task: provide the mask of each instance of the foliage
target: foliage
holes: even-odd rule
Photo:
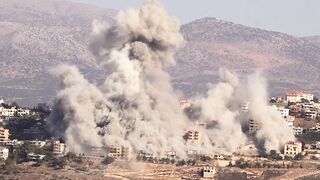
[[[112,163],[116,160],[112,157],[107,157],[101,162],[106,165],[107,165]]]
[[[14,160],[13,160],[9,158],[7,159],[6,160],[4,165],[2,165],[1,169],[0,174],[7,174],[16,173],[18,170],[15,164]]]
[[[250,166],[251,165],[242,158],[241,158],[236,161],[234,166],[237,167],[241,168],[242,169],[246,168]]]
[[[176,166],[182,166],[186,165],[186,164],[185,160],[181,160],[177,162]]]
[[[319,158],[315,156],[311,156],[311,159],[314,160],[319,160]]]
[[[303,155],[301,153],[297,154],[294,158],[294,160],[302,160],[303,159]]]
[[[275,150],[271,150],[269,156],[270,159],[275,160],[282,160],[282,158],[279,154],[279,152],[278,154]]]
[[[284,158],[286,160],[293,160],[293,157],[285,155]]]
[[[59,169],[63,169],[67,163],[65,158],[61,157],[62,158],[55,158],[49,162],[49,166],[54,167]]]

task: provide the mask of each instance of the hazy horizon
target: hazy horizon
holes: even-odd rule
[[[187,23],[199,18],[209,17],[213,17],[224,20],[231,21],[235,23],[267,30],[281,32],[297,36],[309,36],[320,35],[320,24],[316,20],[320,18],[320,11],[317,10],[320,5],[320,1],[312,0],[307,1],[293,0],[280,0],[282,1],[272,0],[211,0],[194,1],[188,0],[161,0],[161,1],[169,12],[171,14],[179,18],[182,23]],[[135,7],[144,2],[144,0],[133,0],[129,1],[121,0],[114,1],[110,0],[70,0],[72,1],[95,5],[100,7],[116,9],[117,10],[126,9],[133,6]]]

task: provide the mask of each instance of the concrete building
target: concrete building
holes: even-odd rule
[[[46,141],[32,140],[33,141],[29,141],[31,145],[36,146],[40,148],[45,146],[46,145]]]
[[[186,99],[183,99],[179,101],[181,109],[185,109],[191,107],[192,103]]]
[[[10,133],[9,135],[9,129],[4,129],[4,128],[0,126],[0,144],[6,144],[9,140]]]
[[[294,135],[301,135],[303,132],[303,128],[299,127],[297,127],[293,126],[293,129]]]
[[[300,90],[295,90],[287,92],[286,96],[286,100],[289,102],[301,102],[302,99],[305,99],[309,101],[313,101],[314,95]]]
[[[19,108],[17,111],[17,115],[20,116],[25,116],[30,115],[30,110],[29,109],[25,109]]]
[[[242,112],[248,112],[249,110],[249,102],[244,102],[240,104],[241,113]]]
[[[45,157],[45,155],[36,154],[32,153],[28,153],[30,154],[27,154],[27,159],[30,161],[36,161],[43,160]]]
[[[202,170],[202,177],[205,178],[214,178],[214,177],[216,173],[216,169],[213,167],[211,167],[207,166],[209,167],[204,167]]]
[[[290,156],[294,156],[302,152],[302,142],[298,141],[291,141],[287,143],[284,148],[284,155]]]
[[[0,110],[1,111],[0,114],[1,116],[8,117],[12,117],[16,115],[17,113],[17,108],[16,107],[6,108],[2,107]]]
[[[107,153],[109,157],[113,157],[117,159],[121,159],[130,160],[131,158],[131,149],[126,147],[120,146],[118,147],[111,147],[107,148]]]
[[[65,154],[66,152],[66,146],[65,144],[60,142],[61,141],[54,141],[52,142],[53,150],[53,154],[57,156],[61,156]]]
[[[6,160],[9,156],[9,149],[4,147],[0,147],[0,159],[2,160]]]
[[[201,135],[199,131],[188,131],[186,135],[186,138],[187,142],[193,144],[191,143],[196,143],[200,141]]]
[[[258,123],[252,119],[250,119],[249,122],[249,133],[251,134],[255,133],[259,130],[260,126],[259,123]]]

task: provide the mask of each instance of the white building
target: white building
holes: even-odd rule
[[[287,119],[289,116],[289,114],[290,110],[282,106],[278,107],[276,105],[272,105],[272,109],[273,108],[278,111],[281,115],[281,116],[283,119]]]
[[[0,147],[0,159],[5,160],[9,157],[9,149],[4,147]]]
[[[18,112],[17,111],[16,107],[6,108],[5,108],[1,106],[0,112],[0,116],[11,117],[16,116],[14,115]]]
[[[52,146],[53,144],[53,154],[57,156],[60,156],[65,154],[66,152],[66,146],[65,144],[60,142],[61,141],[53,141]]]
[[[286,96],[286,100],[289,102],[301,102],[302,99],[305,99],[311,102],[312,100],[313,102],[314,95],[303,91],[297,90],[293,90],[295,91],[291,91],[287,92]]]
[[[287,143],[284,148],[284,155],[290,156],[294,156],[302,152],[302,142],[298,141],[291,141]]]
[[[120,147],[111,147],[107,148],[107,153],[109,157],[113,157],[117,159],[123,159],[130,160],[131,158],[131,149],[126,147],[118,146]]]
[[[17,110],[17,114],[20,116],[23,116],[30,115],[30,110],[28,109],[24,109],[20,108]]]
[[[214,177],[216,173],[216,169],[213,167],[204,167],[202,171],[202,177],[205,178],[214,178]]]
[[[299,127],[297,127],[293,126],[293,129],[294,135],[301,135],[303,132],[303,128]]]
[[[46,141],[32,140],[34,141],[30,141],[30,144],[41,148],[42,146],[43,148],[46,144]]]
[[[187,99],[183,99],[179,101],[181,109],[185,109],[191,107],[192,103],[188,100]]]
[[[45,157],[45,155],[36,154],[32,153],[28,153],[30,154],[27,154],[27,157],[29,161],[34,161],[43,160]]]

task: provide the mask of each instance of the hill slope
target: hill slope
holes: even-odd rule
[[[0,0],[0,77],[0,95],[9,100],[14,100],[24,104],[29,105],[53,99],[57,86],[57,81],[48,74],[48,69],[63,62],[78,65],[89,79],[95,82],[102,80],[105,73],[96,65],[94,58],[87,47],[90,39],[90,28],[93,19],[102,19],[110,23],[114,22],[116,11],[108,9],[102,9],[87,5],[60,0]],[[320,77],[319,73],[320,63],[320,47],[314,42],[306,38],[300,38],[281,33],[252,28],[212,18],[203,18],[184,25],[181,30],[186,40],[186,44],[177,53],[177,65],[170,69],[174,85],[188,96],[194,95],[198,92],[203,93],[206,89],[206,84],[217,80],[218,68],[224,67],[232,70],[242,75],[247,74],[259,68],[265,71],[271,83],[270,88],[274,94],[282,92],[289,88],[294,88],[310,90],[315,92],[320,90]]]
[[[185,46],[177,53],[177,65],[172,71],[176,81],[182,89],[191,89],[186,93],[190,94],[195,91],[201,92],[204,88],[208,80],[214,81],[217,77],[219,67],[224,67],[232,70],[241,75],[252,72],[259,68],[265,72],[270,82],[270,88],[273,93],[280,93],[289,88],[299,88],[314,91],[316,92],[320,87],[320,47],[307,40],[282,33],[268,31],[244,26],[212,18],[203,18],[182,26],[182,32],[187,42]]]

